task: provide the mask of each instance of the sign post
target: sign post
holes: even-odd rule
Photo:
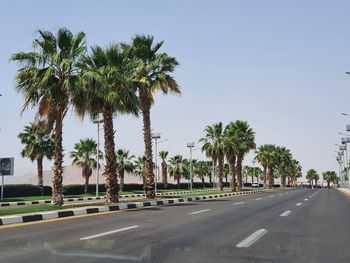
[[[2,178],[1,189],[1,200],[3,200],[4,194],[4,177],[7,176],[13,176],[14,172],[14,159],[13,157],[11,158],[0,158],[0,174]]]

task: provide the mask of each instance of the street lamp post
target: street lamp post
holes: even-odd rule
[[[157,146],[158,142],[157,140],[161,138],[161,134],[159,133],[152,133],[152,139],[154,139],[155,143],[155,178],[154,182],[155,186],[155,194],[157,194],[157,183],[158,179],[157,158],[158,153],[157,152]]]
[[[190,179],[189,177],[190,181],[190,190],[192,193],[193,187],[193,169],[192,154],[192,149],[195,145],[195,143],[193,142],[189,143],[187,143],[187,146],[190,150]]]
[[[253,172],[252,185],[254,183],[255,171],[255,160],[254,158],[252,162],[253,166]],[[259,181],[257,178],[257,182],[259,185]]]
[[[100,124],[103,123],[103,120],[99,119],[101,120],[96,120],[92,122],[95,124],[97,124],[97,163],[96,180],[96,197],[100,196],[99,195],[99,171],[100,167],[99,158],[100,149],[99,151],[100,143]]]

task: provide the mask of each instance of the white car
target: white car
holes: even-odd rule
[[[252,187],[255,188],[259,188],[259,184],[257,183],[252,183]]]

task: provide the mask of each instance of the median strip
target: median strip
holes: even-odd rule
[[[86,237],[80,238],[80,240],[87,240],[100,237],[108,235],[113,234],[120,232],[123,232],[124,231],[133,229],[138,228],[138,225],[134,225],[132,226],[131,226],[115,230],[102,233]]]
[[[257,241],[267,233],[267,230],[263,229],[260,229],[255,232],[242,241],[235,246],[238,248],[247,248],[249,247]]]
[[[9,202],[0,202],[0,207],[24,206],[33,205],[51,204],[51,200],[33,200],[35,201],[31,201]],[[157,193],[157,196],[162,196],[177,195],[190,193],[194,193],[209,192],[218,191],[218,189],[205,189],[207,190],[203,190],[183,191],[171,192]],[[68,203],[80,201],[90,201],[101,200],[105,200],[105,197],[100,196],[98,197],[83,197],[69,198],[65,198],[63,199],[64,203]],[[130,194],[128,195],[120,195],[119,198],[122,199],[140,197],[145,197],[145,194]]]
[[[253,191],[249,191],[228,193],[207,195],[200,196],[196,196],[184,198],[178,198],[158,200],[139,202],[123,203],[111,205],[103,206],[90,207],[86,207],[75,209],[64,209],[56,211],[46,212],[39,212],[28,214],[17,215],[0,217],[0,226],[4,225],[26,223],[37,221],[67,217],[71,217],[92,214],[105,213],[117,211],[122,210],[126,210],[135,209],[153,206],[159,206],[171,204],[179,204],[187,202],[191,202],[221,198],[243,195],[252,194],[262,192],[265,190],[255,190]]]

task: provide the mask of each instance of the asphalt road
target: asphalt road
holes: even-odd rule
[[[289,190],[264,193],[207,201],[124,212],[120,212],[10,228],[0,230],[0,262],[31,262],[35,263],[46,262],[169,262],[292,262],[350,262],[350,199],[335,189],[293,189]]]

